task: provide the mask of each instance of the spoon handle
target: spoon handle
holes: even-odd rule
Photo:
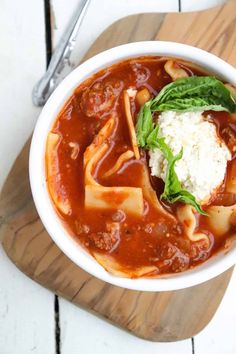
[[[72,21],[68,29],[61,39],[53,54],[49,65],[47,70],[41,79],[37,83],[33,89],[32,98],[34,105],[39,106],[43,106],[51,94],[62,80],[74,67],[70,64],[70,57],[75,45],[77,36],[82,22],[85,15],[87,11],[89,4],[91,0],[83,0],[81,9],[75,17],[74,21]]]

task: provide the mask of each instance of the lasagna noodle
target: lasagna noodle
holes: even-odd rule
[[[208,223],[211,229],[216,236],[221,236],[230,231],[231,225],[230,221],[231,219],[234,215],[236,211],[236,205],[232,205],[234,206],[210,206],[207,210],[208,215],[209,213]]]
[[[119,209],[125,212],[139,215],[141,216],[143,212],[143,196],[141,188],[129,187],[107,187],[99,185],[85,185],[85,207],[88,209],[94,208],[103,209]]]
[[[130,187],[106,187],[101,185],[94,179],[93,174],[94,169],[97,164],[105,155],[109,148],[107,141],[107,139],[112,132],[110,129],[113,123],[109,123],[102,133],[98,132],[98,139],[95,138],[92,144],[86,149],[84,158],[85,174],[85,208],[90,209],[120,209],[125,212],[135,214],[141,216],[143,212],[144,205],[143,204],[143,197],[142,188]],[[94,142],[96,139],[96,145]]]
[[[95,137],[92,143],[87,147],[85,152],[84,155],[84,167],[92,157],[101,146],[102,144],[106,142],[106,141],[111,135],[114,131],[115,125],[115,117],[116,116],[112,115],[99,132]]]
[[[90,159],[87,163],[85,169],[85,185],[93,185],[100,186],[100,184],[96,182],[93,176],[92,177],[92,172],[97,164],[104,156],[107,151],[108,151],[109,147],[107,143],[103,143],[103,144],[96,148],[94,154],[92,154]]]
[[[178,207],[177,212],[177,216],[180,222],[182,223],[185,233],[190,240],[190,241],[195,242],[202,240],[205,240],[209,245],[209,239],[207,235],[203,233],[197,232],[195,232],[196,226],[197,226],[196,219],[194,214],[194,210],[192,206],[187,204],[182,206]]]
[[[71,206],[69,200],[66,195],[64,188],[60,184],[60,177],[58,165],[57,153],[56,149],[60,141],[60,137],[58,134],[50,132],[47,137],[46,150],[46,168],[47,172],[48,188],[52,199],[54,203],[58,210],[64,214],[71,214]],[[56,191],[60,190],[60,194]]]
[[[177,222],[176,218],[171,214],[165,210],[159,201],[155,192],[151,185],[149,176],[148,167],[143,162],[141,172],[141,184],[143,191],[144,198],[148,199],[147,200],[152,206],[154,208],[165,216],[170,220],[175,223]]]
[[[121,154],[117,160],[114,166],[104,174],[104,177],[108,177],[113,174],[117,172],[125,162],[131,159],[134,155],[133,151],[129,150],[127,150],[127,151]]]
[[[125,113],[128,126],[129,132],[130,137],[132,146],[134,153],[136,159],[140,159],[140,156],[137,141],[135,129],[133,119],[131,114],[130,101],[128,92],[125,89],[124,94],[124,101]]]
[[[111,256],[107,254],[103,254],[98,252],[93,252],[93,255],[99,264],[109,272],[114,275],[127,278],[131,278],[146,277],[154,275],[155,275],[156,272],[158,275],[158,269],[157,267],[153,265],[147,266],[142,266],[135,268],[128,268],[126,269],[120,264]]]
[[[226,192],[236,194],[236,161],[235,159],[232,163],[228,172],[228,174],[226,182]]]
[[[164,68],[167,73],[172,79],[174,81],[178,80],[179,79],[188,77],[188,73],[177,64],[179,63],[172,60],[169,60],[165,63]]]

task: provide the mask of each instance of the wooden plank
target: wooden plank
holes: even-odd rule
[[[14,266],[7,257],[2,248],[0,248],[0,256],[1,260],[0,275],[1,280],[0,293],[0,354],[26,354],[30,353],[39,354],[51,354],[55,352],[54,319],[54,295],[34,282],[30,280]]]
[[[170,41],[172,41],[178,38],[178,42],[193,45],[213,53],[235,66],[236,60],[236,31],[234,31],[236,16],[236,4],[235,0],[231,0],[226,5],[201,12],[174,14],[168,15],[168,21],[164,21],[156,38],[157,39],[164,39]],[[175,24],[174,31],[173,30],[173,23]]]
[[[233,274],[232,279],[229,286],[224,298],[216,314],[213,321],[207,326],[205,330],[195,337],[195,354],[223,354],[221,353],[230,354],[235,354],[236,352],[235,332],[236,310],[235,294],[236,286],[236,269]]]
[[[181,9],[183,12],[192,11],[198,11],[207,9],[215,6],[222,5],[228,0],[203,0],[193,1],[185,0],[181,0]]]
[[[132,0],[92,0],[87,13],[80,30],[79,37],[76,44],[71,60],[72,63],[78,63],[98,36],[110,25],[119,19],[126,16],[139,13],[164,12],[171,12],[178,11],[178,0],[138,0],[138,6],[136,1]],[[61,0],[52,0],[53,26],[53,44],[56,45],[61,36],[76,10],[80,7],[81,1],[75,0],[70,0],[70,6],[65,6],[65,1]]]
[[[133,353],[138,354],[155,354],[159,353],[172,354],[192,354],[191,340],[186,340],[173,343],[157,343],[143,340],[123,331],[83,310],[77,309],[72,305],[63,299],[60,300],[61,331],[61,339],[62,343],[61,350],[61,354],[75,353],[90,354],[96,352],[96,354],[129,354]]]
[[[11,0],[1,0],[0,20],[1,44],[1,76],[0,95],[1,99],[0,112],[1,119],[0,140],[1,144],[0,155],[1,166],[0,175],[0,189],[7,174],[14,160],[32,131],[40,110],[35,108],[32,103],[31,97],[32,87],[45,70],[45,52],[44,29],[44,17],[43,0],[39,0],[33,5],[32,1],[28,0],[17,1]]]
[[[16,156],[32,130],[39,112],[31,103],[31,91],[33,86],[45,69],[44,13],[43,0],[34,1],[28,0],[17,1],[11,0],[1,0],[0,18],[1,48],[1,77],[0,94],[1,98],[0,113],[1,118],[0,139],[0,159],[1,163],[0,174],[0,188]],[[46,290],[31,281],[10,262],[2,248],[0,252],[1,265],[0,270],[1,283],[0,288],[0,353],[5,354],[21,353],[50,354],[55,352],[54,333],[54,296]]]

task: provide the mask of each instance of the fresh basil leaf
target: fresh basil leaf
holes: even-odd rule
[[[175,166],[176,161],[177,161],[181,159],[183,154],[183,149],[181,149],[181,151],[175,156],[171,155],[169,159],[167,159],[168,163],[166,175],[164,191],[161,196],[161,198],[167,199],[170,197],[168,197],[181,191],[182,188],[177,175],[174,168]]]
[[[144,146],[149,149],[152,150],[156,148],[159,148],[159,144],[158,137],[159,126],[157,124],[151,132],[146,139]]]
[[[139,146],[144,148],[147,144],[147,140],[155,127],[152,118],[152,113],[158,111],[171,111],[186,112],[191,111],[191,112],[211,110],[218,111],[226,111],[231,113],[236,111],[236,104],[229,89],[220,81],[214,77],[208,76],[203,77],[195,76],[190,76],[192,77],[183,78],[169,84],[164,87],[155,98],[149,101],[142,106],[138,115],[136,130],[137,138]],[[149,138],[149,144],[151,148],[155,148],[154,135]]]
[[[218,111],[227,111],[228,113],[228,109],[223,106],[218,102],[208,98],[207,99],[203,98],[199,98],[195,97],[197,98],[192,98],[176,99],[162,103],[159,104],[157,108],[158,111],[167,111],[186,112],[190,112],[205,111],[209,110]],[[156,110],[155,106],[154,106],[153,110]]]
[[[148,149],[153,149],[157,148],[161,150],[165,158],[168,162],[165,183],[164,191],[161,196],[161,199],[165,199],[168,203],[173,203],[177,201],[192,205],[198,212],[204,215],[207,215],[201,208],[200,204],[196,200],[196,199],[192,194],[187,191],[182,189],[181,184],[175,171],[175,163],[182,158],[183,152],[183,148],[175,157],[169,147],[165,142],[165,138],[158,136],[159,128],[160,126],[156,125],[146,139],[145,146]]]
[[[165,138],[158,136],[159,127],[157,124],[149,135],[146,140],[146,148],[153,149],[157,148],[161,150],[165,158],[168,162],[165,183],[164,191],[161,196],[161,199],[165,199],[167,202],[172,203],[179,201],[187,204],[191,204],[198,212],[204,215],[207,215],[201,208],[200,204],[196,200],[196,199],[192,194],[187,191],[182,189],[181,184],[175,171],[175,163],[182,158],[183,154],[183,148],[175,157],[169,147],[165,142]]]
[[[220,81],[214,77],[210,76],[206,76],[202,77],[198,76],[190,76],[192,77],[183,78],[175,81],[165,86],[153,100],[151,100],[151,112],[169,110],[178,111],[203,111],[207,110],[226,111],[232,113],[236,111],[236,104],[229,89]]]
[[[203,211],[200,205],[192,194],[186,190],[182,189],[181,184],[175,171],[174,166],[176,162],[177,161],[181,159],[183,154],[183,149],[181,149],[181,151],[168,162],[166,177],[164,191],[161,196],[161,199],[164,199],[171,204],[177,202],[177,201],[192,205],[197,211],[198,212],[203,215],[209,215]]]
[[[146,148],[151,149],[159,148],[162,152],[164,156],[167,160],[170,160],[173,156],[171,149],[168,146],[165,142],[164,138],[158,136],[159,128],[158,124],[157,124],[149,135],[146,140]]]
[[[140,147],[144,147],[146,145],[146,141],[151,132],[152,132],[154,124],[153,125],[152,114],[150,108],[150,104],[144,104],[141,109],[138,115],[137,125],[136,126],[136,130],[137,140]]]
[[[183,203],[191,205],[195,208],[197,212],[203,215],[208,216],[208,214],[202,209],[200,205],[192,194],[186,190],[180,190],[179,192],[175,194],[169,195],[165,198],[169,203],[174,203],[178,201]]]
[[[158,135],[159,126],[153,123],[152,112],[164,111],[193,112],[210,110],[219,111],[236,112],[236,103],[229,89],[220,81],[214,77],[208,76],[203,77],[196,76],[180,79],[165,86],[154,99],[147,102],[141,109],[139,113],[136,128],[137,138],[139,146],[148,149],[153,149],[157,148],[161,150],[168,163],[167,168],[164,191],[160,197],[171,203],[178,201],[192,205],[200,214],[207,215],[202,209],[194,196],[189,192],[183,189],[174,168],[177,160],[182,159],[183,149],[175,157],[171,150],[165,142],[164,138]]]

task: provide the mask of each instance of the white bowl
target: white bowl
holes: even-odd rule
[[[173,42],[148,41],[132,43],[116,47],[103,52],[88,60],[79,66],[70,74],[66,77],[52,95],[42,110],[35,128],[31,145],[29,165],[31,187],[35,204],[40,217],[47,231],[59,248],[76,264],[92,275],[102,280],[115,285],[126,288],[144,291],[167,291],[190,287],[206,281],[222,273],[236,263],[236,248],[232,249],[225,254],[222,252],[216,255],[201,265],[191,270],[184,272],[155,279],[153,278],[130,279],[114,276],[106,271],[101,265],[74,240],[63,225],[53,206],[48,192],[45,174],[45,148],[47,135],[50,130],[58,114],[77,86],[92,74],[121,60],[133,57],[153,55],[164,56],[171,56],[189,60],[226,81],[236,85],[236,70],[229,64],[215,56],[207,52],[197,48]]]

